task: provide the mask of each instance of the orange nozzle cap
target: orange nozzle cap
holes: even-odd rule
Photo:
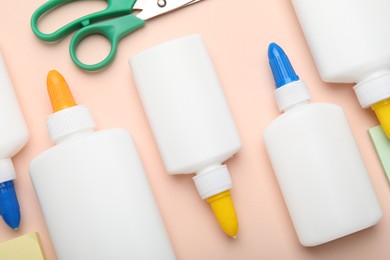
[[[56,112],[68,108],[72,107],[76,105],[67,83],[63,77],[59,72],[55,70],[51,70],[48,74],[47,79],[47,88],[50,99],[52,104],[53,112]]]

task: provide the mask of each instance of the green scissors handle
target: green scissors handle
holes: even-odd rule
[[[74,31],[81,29],[73,35],[70,45],[70,54],[72,59],[77,66],[85,70],[93,71],[101,69],[108,65],[113,59],[117,51],[119,41],[126,35],[143,26],[145,22],[134,15],[130,14],[136,1],[137,0],[106,0],[108,4],[106,9],[82,17],[60,28],[54,32],[49,34],[45,34],[39,30],[38,25],[39,18],[45,14],[60,6],[78,0],[50,0],[37,9],[32,16],[31,21],[31,27],[36,36],[42,40],[48,42],[52,42],[60,40]],[[93,34],[100,34],[107,38],[111,44],[111,50],[107,57],[102,61],[96,64],[91,65],[82,63],[77,57],[76,52],[78,46],[83,39]],[[99,22],[99,21],[106,20],[108,21]]]
[[[131,32],[143,26],[145,22],[133,15],[128,15],[121,17],[91,25],[85,27],[76,32],[72,38],[69,47],[70,55],[74,63],[80,68],[89,71],[94,71],[99,70],[105,67],[110,63],[111,63],[115,56],[118,48],[119,41],[125,36]],[[77,56],[76,52],[78,46],[83,39],[89,36],[95,34],[99,34],[104,36],[109,40],[111,45],[111,49],[108,55],[105,59],[100,62],[96,64],[86,64],[80,61]]]

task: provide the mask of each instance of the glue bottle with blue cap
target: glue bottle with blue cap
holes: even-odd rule
[[[374,225],[382,218],[382,212],[359,151],[346,118],[341,108],[337,105],[325,103],[310,103],[310,94],[304,81],[300,80],[283,50],[276,43],[270,43],[268,51],[269,61],[275,81],[275,97],[278,107],[284,113],[270,123],[264,133],[265,145],[294,226],[300,242],[303,246],[315,246],[347,235]]]
[[[15,169],[11,159],[15,155],[24,147],[27,142],[29,137],[29,133],[21,110],[3,59],[0,52],[0,214],[8,226],[15,230],[19,228],[21,218],[20,209],[14,185],[14,180],[16,177]]]

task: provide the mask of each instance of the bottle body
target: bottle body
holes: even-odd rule
[[[33,160],[30,166],[30,175],[47,224],[54,245],[59,259],[156,259],[160,258],[169,259],[175,259],[173,251],[158,209],[154,199],[131,136],[125,130],[115,129],[94,132],[56,145]]]
[[[13,181],[16,177],[16,173],[11,158],[23,148],[27,142],[29,137],[29,132],[26,124],[15,93],[3,58],[0,51],[0,138],[0,214],[9,227],[15,230],[19,228],[21,218],[19,205],[15,190]]]
[[[29,137],[28,129],[26,124],[15,93],[13,89],[12,84],[7,72],[6,66],[0,53],[0,126],[0,146],[0,159],[12,158],[16,153],[20,151],[27,142]]]
[[[315,60],[319,71],[323,80],[329,82],[343,82],[347,83],[360,82],[368,75],[389,67],[390,63],[390,51],[388,47],[390,44],[390,30],[385,25],[390,23],[390,18],[388,14],[390,7],[390,2],[377,0],[367,1],[345,0],[342,1],[332,0],[308,1],[306,0],[291,0],[305,36]]]
[[[388,47],[390,43],[390,31],[386,25],[390,23],[388,12],[390,8],[390,2],[378,0],[366,1],[345,0],[341,1],[331,0],[310,1],[302,0],[292,0],[294,8],[322,78],[325,82],[359,83],[353,88],[361,106],[365,108],[372,107],[386,135],[390,138],[390,97],[390,51]]]
[[[130,64],[133,70],[139,94],[167,170],[171,174],[193,173],[212,165],[221,163],[235,154],[241,147],[240,139],[234,122],[211,60],[200,36],[196,35],[178,39],[155,47],[135,56],[130,59]]]
[[[382,217],[381,209],[345,116],[340,107],[329,104],[303,104],[288,111],[273,121],[264,132],[265,144],[281,190],[300,241],[304,246],[315,246],[358,231],[376,224]]]

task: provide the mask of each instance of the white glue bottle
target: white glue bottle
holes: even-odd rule
[[[140,97],[150,124],[168,174],[188,174],[197,173],[193,179],[201,197],[209,203],[221,227],[226,234],[234,238],[238,232],[238,221],[229,190],[232,188],[232,182],[226,165],[221,163],[233,156],[241,147],[240,139],[216,73],[204,43],[199,35],[194,35],[180,38],[160,45],[145,51],[130,58],[130,62]]]
[[[275,97],[279,108],[284,113],[273,121],[265,130],[264,135],[265,144],[282,193],[300,242],[305,246],[315,246],[347,235],[369,227],[378,223],[382,216],[382,212],[346,118],[341,108],[333,104],[321,103],[309,103],[310,95],[305,83],[296,75],[286,55],[278,45],[271,43],[268,52],[270,64],[276,83]]]
[[[354,90],[360,104],[364,108],[372,107],[386,135],[390,139],[390,26],[390,17],[389,13],[390,7],[390,1],[378,0],[361,1],[353,0],[318,0],[314,1],[308,0],[292,0],[293,5],[299,21],[313,56],[322,79],[327,82],[344,83],[356,83]]]
[[[0,52],[0,214],[8,226],[15,230],[19,228],[21,218],[20,209],[14,186],[14,180],[16,177],[15,169],[13,164],[11,158],[23,148],[27,142],[29,137],[29,132],[26,124],[10,79],[4,62]]]
[[[175,259],[166,231],[143,169],[133,140],[129,133],[122,129],[95,131],[95,123],[89,109],[82,105],[76,105],[64,78],[57,71],[50,71],[48,77],[48,90],[54,113],[47,119],[47,125],[51,139],[56,145],[35,158],[30,165],[30,175],[59,260],[84,260],[88,259],[101,260],[113,259],[117,260],[140,259]]]

